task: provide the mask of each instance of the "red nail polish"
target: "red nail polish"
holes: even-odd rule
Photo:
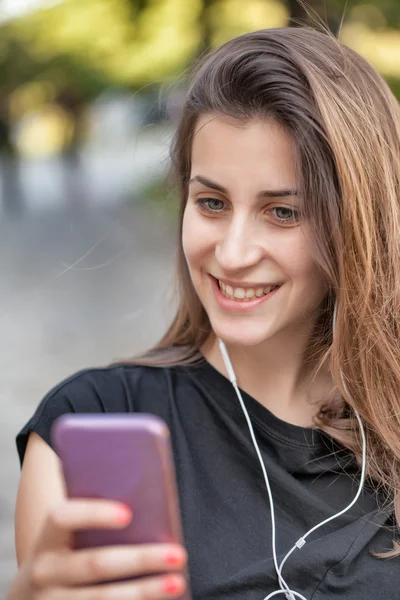
[[[117,509],[116,516],[116,521],[120,523],[129,523],[132,519],[132,511],[126,506],[123,505]]]
[[[181,578],[177,578],[176,576],[168,576],[163,581],[163,588],[165,593],[170,596],[176,596],[184,592],[184,584]]]
[[[164,562],[169,565],[172,566],[176,566],[178,567],[183,565],[184,563],[184,557],[181,553],[172,551],[167,553],[164,557]]]

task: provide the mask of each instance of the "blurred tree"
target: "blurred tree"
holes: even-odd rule
[[[313,20],[313,13],[319,16],[329,27],[333,33],[338,34],[342,22],[346,22],[348,15],[352,13],[358,7],[362,7],[363,11],[369,14],[378,12],[383,16],[387,25],[394,28],[400,29],[400,0],[286,0],[289,9],[291,24],[295,26],[304,23],[310,24]],[[379,25],[381,19],[377,21],[371,21],[371,27]]]
[[[208,24],[212,47],[217,47],[228,40],[234,37],[256,29],[279,27],[287,24],[289,15],[287,8],[280,0],[247,0],[245,4],[242,0],[216,0],[208,5]]]
[[[47,10],[39,11],[16,22],[15,27],[19,34],[30,39],[32,51],[41,55],[45,54],[56,56],[65,54],[73,57],[75,61],[81,61],[100,77],[115,85],[140,86],[168,77],[176,76],[185,67],[198,46],[200,38],[196,25],[198,14],[201,8],[201,0],[148,0],[144,2],[129,0],[64,0],[63,2]]]
[[[341,14],[340,5],[342,4],[340,0],[331,0],[327,3],[326,0],[308,0],[306,4],[297,0],[288,0],[287,2],[290,14],[290,22],[292,26],[299,26],[312,23],[313,19],[312,13],[318,15],[328,26],[332,32],[337,33],[340,26],[340,12]]]
[[[198,53],[202,54],[206,52],[212,48],[213,42],[213,28],[211,14],[212,8],[215,7],[215,0],[202,0],[202,4],[201,9],[199,15],[200,39],[201,41],[199,45]]]
[[[301,0],[186,0],[64,0],[52,7],[34,12],[12,22],[0,24],[0,76],[4,87],[12,88],[31,80],[52,82],[57,89],[74,86],[87,98],[93,97],[106,87],[113,86],[139,89],[145,86],[153,87],[180,76],[193,59],[211,47],[215,47],[233,37],[254,29],[285,25],[291,18],[293,23],[311,21]],[[348,43],[372,60],[393,83],[400,77],[400,34],[394,27],[400,28],[400,0],[308,0],[307,5],[337,33],[344,13],[344,26],[340,35]]]

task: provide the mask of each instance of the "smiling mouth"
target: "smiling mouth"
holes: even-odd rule
[[[251,288],[233,287],[225,283],[220,280],[217,280],[219,288],[222,294],[228,299],[240,302],[249,302],[258,298],[265,296],[273,291],[281,286],[276,284],[271,284],[263,287]]]

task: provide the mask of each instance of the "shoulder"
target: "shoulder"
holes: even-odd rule
[[[123,363],[106,367],[85,369],[77,372],[62,381],[47,393],[40,403],[32,416],[17,436],[17,449],[22,463],[29,435],[33,430],[51,446],[51,429],[55,420],[63,414],[72,413],[125,413],[145,411],[148,403],[159,402],[166,389],[171,386],[182,371],[179,367],[157,367],[143,366],[127,363]]]
[[[150,386],[159,384],[165,377],[165,369],[139,365],[122,363],[116,365],[80,370],[62,381],[47,393],[40,404],[36,412],[36,416],[51,415],[52,409],[57,410],[59,406],[65,408],[67,412],[129,412],[135,409],[135,400],[132,394],[136,391]]]

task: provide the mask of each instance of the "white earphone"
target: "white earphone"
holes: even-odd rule
[[[274,504],[267,471],[256,439],[251,421],[246,408],[239,388],[237,384],[236,376],[225,345],[221,339],[218,339],[221,353],[229,378],[234,388],[245,416],[248,426],[253,444],[261,466],[268,494],[271,513],[272,545],[273,558],[275,569],[278,579],[280,589],[273,592],[264,598],[264,600],[269,600],[274,597],[282,594],[286,595],[287,600],[295,600],[296,597],[302,600],[307,600],[302,594],[291,589],[286,582],[282,575],[282,571],[286,562],[293,552],[305,545],[306,539],[315,531],[329,522],[339,517],[348,511],[357,501],[362,491],[364,484],[366,472],[366,438],[363,424],[359,415],[355,410],[354,412],[359,424],[362,441],[362,462],[360,482],[357,493],[351,503],[342,510],[313,527],[297,540],[295,544],[285,556],[280,564],[278,564],[276,549],[276,528]],[[333,329],[335,328],[336,318],[336,304],[333,319]],[[343,376],[341,376],[343,388],[348,392]]]

